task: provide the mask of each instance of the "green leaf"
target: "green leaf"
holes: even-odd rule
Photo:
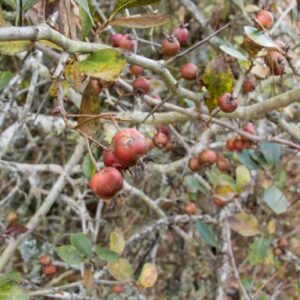
[[[281,149],[279,144],[264,142],[263,141],[260,145],[260,151],[267,162],[272,165],[276,165],[279,162],[281,154]]]
[[[91,29],[93,25],[90,18],[86,12],[81,8],[80,11],[81,16],[82,28],[81,39],[84,40],[90,32]]]
[[[29,50],[31,46],[31,42],[29,41],[13,41],[5,42],[1,41],[0,44],[0,53],[4,55],[14,55],[21,52]]]
[[[119,254],[120,254],[123,252],[125,245],[125,240],[122,232],[118,230],[117,230],[113,232],[112,232],[110,236],[110,250]]]
[[[95,248],[95,252],[99,258],[100,259],[107,262],[112,263],[118,260],[119,258],[119,254],[106,248],[104,248],[100,246],[96,246]]]
[[[92,24],[94,27],[94,23],[90,10],[89,5],[87,0],[74,0],[78,3],[88,16],[89,17]]]
[[[229,47],[225,45],[221,45],[220,48],[222,51],[231,56],[239,60],[245,61],[249,60],[248,59],[244,54],[237,50],[231,47]]]
[[[263,196],[263,202],[265,202],[273,212],[277,214],[277,215],[283,213],[288,209],[289,205],[289,203],[285,196],[280,189],[278,189],[275,185],[271,185],[265,192]]]
[[[86,154],[84,158],[82,166],[83,170],[83,173],[85,177],[89,180],[95,174],[96,170],[96,169],[91,159],[89,154]]]
[[[192,175],[189,175],[184,177],[184,184],[188,189],[189,192],[194,193],[200,192],[204,192],[206,191],[202,184],[200,182],[198,178]]]
[[[271,243],[271,241],[266,239],[259,238],[255,238],[254,242],[250,245],[249,249],[248,258],[250,264],[252,265],[263,264],[267,258],[270,250],[272,251],[270,247]]]
[[[92,258],[92,244],[90,240],[85,234],[81,233],[76,233],[71,235],[71,244],[83,255],[90,258],[91,256]]]
[[[277,45],[276,44],[266,32],[263,32],[254,27],[249,26],[245,26],[244,29],[245,32],[248,37],[253,41],[259,45],[263,47],[270,48],[275,48],[279,49]]]
[[[218,186],[229,186],[234,192],[236,189],[236,184],[234,178],[227,174],[226,174],[215,167],[213,167],[208,171],[206,173],[209,181],[215,190]]]
[[[0,287],[0,299],[3,300],[28,300],[30,299],[28,295],[25,293],[23,289],[15,285],[12,285],[8,284]]]
[[[13,271],[9,272],[4,274],[5,275],[0,276],[0,287],[7,284],[11,284],[20,283],[22,281],[22,277],[20,273],[18,272]]]
[[[126,61],[123,54],[116,50],[108,49],[104,49],[89,55],[90,56],[86,59],[75,64],[79,71],[84,73],[86,75],[94,77],[108,81],[116,81],[120,75],[126,64]]]
[[[238,213],[228,219],[231,229],[237,232],[241,235],[245,237],[253,236],[262,233],[258,222],[254,215],[250,215],[245,213]]]
[[[113,20],[112,19],[116,13],[122,10],[129,8],[143,6],[160,2],[160,0],[118,0],[118,1],[114,9],[112,14],[109,19],[109,20]]]
[[[0,75],[0,91],[2,91],[7,85],[14,75],[13,73],[9,71],[4,71],[6,72],[1,72]]]
[[[27,0],[23,1],[23,11],[26,11],[27,10],[37,3],[38,3],[38,0]]]
[[[211,226],[199,220],[197,220],[196,224],[196,228],[202,240],[207,244],[216,248],[220,247],[219,246],[217,237],[213,230]]]
[[[58,247],[55,250],[57,254],[63,261],[69,265],[80,265],[83,261],[81,254],[77,251],[75,247],[71,245],[66,245]]]
[[[235,174],[236,172],[236,189],[238,193],[242,192],[247,185],[251,182],[251,176],[249,170],[243,165],[239,165],[236,169]]]
[[[141,273],[139,277],[138,282],[143,288],[152,288],[157,280],[158,275],[156,265],[154,264],[149,263],[145,263],[143,266]]]
[[[108,270],[109,272],[115,279],[123,281],[128,282],[133,280],[133,273],[134,273],[132,265],[125,259],[121,258],[120,258],[116,261],[108,264]]]
[[[244,150],[242,153],[238,153],[237,156],[238,160],[249,169],[252,170],[256,170],[260,168],[260,166],[253,158],[251,154],[251,150]]]

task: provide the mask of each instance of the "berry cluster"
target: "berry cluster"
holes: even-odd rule
[[[110,147],[103,152],[103,162],[105,167],[94,175],[92,177],[90,181],[90,185],[93,192],[98,196],[104,199],[108,199],[112,197],[123,188],[123,181],[122,170],[126,169],[135,165],[140,157],[146,155],[149,149],[149,141],[137,130],[133,128],[125,128],[116,133],[112,139]]]
[[[173,148],[173,144],[171,140],[171,135],[170,131],[168,127],[161,127],[157,128],[157,131],[153,138],[153,143],[155,147],[160,148],[164,148],[168,151],[172,150]]]
[[[44,255],[39,257],[39,262],[43,267],[43,274],[46,276],[50,276],[54,275],[58,272],[58,268],[54,265],[52,264],[52,260],[50,256],[48,255]]]

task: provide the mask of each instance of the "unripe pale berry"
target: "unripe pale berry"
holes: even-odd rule
[[[181,27],[176,28],[173,30],[173,34],[177,39],[181,45],[185,44],[187,41],[189,37],[189,32],[187,28],[186,29],[186,25],[183,24],[179,26]]]
[[[255,17],[258,22],[265,28],[267,29],[271,29],[273,25],[273,16],[271,12],[265,9],[263,9],[258,12],[257,12]]]
[[[149,93],[150,89],[150,84],[148,80],[144,77],[137,77],[132,83],[133,90],[134,94],[139,95],[145,95]]]
[[[188,63],[181,66],[180,71],[182,77],[187,80],[192,80],[196,79],[197,75],[198,69],[196,65],[192,63]]]
[[[176,55],[180,50],[180,44],[178,40],[174,36],[170,36],[166,38],[165,38],[162,43],[162,52],[165,57],[171,57]]]
[[[221,110],[222,111],[226,113],[234,112],[237,108],[239,103],[237,98],[233,97],[233,95],[229,93],[224,93],[223,95],[219,97],[218,102],[219,107]]]
[[[104,199],[108,199],[112,197],[123,188],[123,178],[121,174],[116,168],[110,167],[105,167],[94,175],[92,177],[90,181],[90,185],[93,192],[98,196]]]
[[[123,49],[131,52],[134,51],[135,45],[136,45],[136,41],[133,35],[129,34],[127,34],[122,36],[119,42],[119,47]]]

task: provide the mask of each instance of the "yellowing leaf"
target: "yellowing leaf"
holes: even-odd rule
[[[90,55],[88,58],[77,63],[75,65],[78,70],[86,75],[101,79],[107,81],[116,81],[120,75],[125,66],[126,62],[124,56],[119,51],[110,49],[104,49]]]
[[[143,265],[143,268],[138,280],[139,284],[144,288],[149,288],[153,287],[156,281],[158,276],[157,271],[157,269],[155,265],[150,263],[147,263]]]
[[[232,230],[236,231],[237,232],[241,235],[246,237],[251,236],[253,236],[262,233],[259,226],[258,222],[255,216],[244,213],[239,213],[229,218],[229,224]]]
[[[171,17],[160,13],[149,13],[147,14],[143,14],[135,15],[124,17],[120,17],[113,20],[110,23],[111,26],[117,26],[131,28],[149,28],[162,25],[169,21]]]
[[[109,272],[115,279],[127,282],[133,280],[132,275],[133,277],[133,270],[132,265],[125,259],[121,258],[116,261],[108,264],[108,270]]]
[[[242,192],[245,187],[249,184],[251,180],[251,176],[249,171],[245,166],[241,165],[236,168],[236,188],[237,192]]]
[[[0,44],[0,53],[4,55],[14,55],[21,52],[29,50],[31,46],[31,42],[29,41],[13,41],[5,42],[1,41]]]
[[[123,252],[125,245],[125,240],[122,232],[118,230],[112,232],[110,236],[110,250],[115,252],[119,254],[120,254]]]

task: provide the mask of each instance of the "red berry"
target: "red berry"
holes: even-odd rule
[[[277,246],[281,249],[286,248],[290,245],[289,244],[288,240],[284,237],[280,237],[277,242]]]
[[[113,47],[120,47],[120,41],[123,36],[124,35],[117,33],[115,33],[111,35],[110,39],[110,43],[112,46]]]
[[[46,266],[44,265],[48,265],[51,264],[52,258],[48,255],[42,255],[44,256],[40,256],[39,259],[38,258],[40,264]]]
[[[189,169],[193,172],[196,172],[200,170],[200,166],[199,162],[198,157],[193,157],[189,159],[188,165]]]
[[[169,141],[169,137],[165,134],[162,132],[157,132],[154,137],[153,140],[154,145],[159,148],[165,147]]]
[[[225,199],[219,196],[215,195],[213,198],[213,201],[216,206],[221,207],[225,206],[226,204],[226,200],[223,200]]]
[[[255,17],[258,22],[265,28],[267,29],[271,29],[273,25],[273,16],[271,12],[265,9],[258,11]]]
[[[218,158],[216,164],[219,170],[224,171],[228,170],[230,167],[230,163],[228,159],[223,156],[218,156]]]
[[[113,153],[116,158],[123,166],[128,167],[133,166],[137,161],[139,157],[145,155],[148,150],[149,144],[143,135],[139,131],[134,128],[125,128],[116,133],[112,140],[112,149]]]
[[[169,127],[165,126],[162,126],[157,128],[157,132],[161,132],[165,134],[166,136],[170,137],[170,131]]]
[[[198,69],[196,65],[192,63],[188,63],[183,65],[182,64],[180,71],[182,77],[187,80],[192,80],[196,79],[197,75]]]
[[[120,284],[117,284],[112,287],[112,291],[117,294],[120,294],[124,292],[125,290],[124,286]]]
[[[253,134],[251,135],[256,135],[256,133],[257,135],[256,130],[253,124],[254,123],[249,122],[243,127],[243,130],[247,132],[248,133]]]
[[[48,265],[43,268],[43,274],[46,276],[51,276],[57,273],[58,272],[58,268],[55,266],[51,264]]]
[[[180,44],[178,40],[173,36],[168,36],[170,37],[165,38],[162,43],[162,52],[165,57],[169,57],[174,56],[180,51]]]
[[[132,65],[130,68],[130,72],[132,75],[137,77],[138,76],[142,74],[144,70],[144,68],[140,66],[136,65]]]
[[[189,37],[189,32],[185,25],[183,23],[180,27],[176,28],[173,30],[173,34],[178,40],[181,45],[186,43]]]
[[[110,167],[106,167],[94,175],[93,175],[90,181],[90,185],[93,192],[98,196],[102,198],[107,199],[112,197],[123,188],[123,178],[121,174],[116,168]]]
[[[127,50],[131,52],[134,51],[135,45],[136,45],[136,41],[133,35],[129,34],[125,34],[127,35],[123,35],[119,42],[119,47],[125,50]]]
[[[226,144],[226,148],[230,151],[234,151],[235,150],[234,143],[235,140],[234,139],[231,139],[227,140]]]
[[[224,112],[229,113],[235,111],[237,108],[239,103],[237,99],[238,98],[233,97],[232,94],[228,93],[226,93],[219,97],[218,102],[220,109]]]
[[[244,141],[240,138],[236,138],[234,141],[234,145],[233,143],[235,151],[241,152],[245,148]]]
[[[248,93],[254,90],[256,86],[256,81],[253,79],[247,78],[249,79],[245,79],[243,83],[243,91],[244,93]]]
[[[216,163],[217,159],[217,155],[214,150],[206,149],[204,150],[198,154],[198,160],[200,164],[200,165],[205,164],[211,165],[212,164]]]
[[[118,161],[111,150],[107,149],[106,148],[103,152],[103,162],[106,167],[113,167],[121,171],[123,168],[122,164]]]
[[[139,77],[133,81],[132,85],[134,94],[139,95],[144,95],[149,93],[150,89],[150,84],[148,80],[144,77]]]
[[[189,215],[194,215],[196,213],[197,209],[196,205],[193,203],[190,202],[186,204],[184,208],[185,213]]]

